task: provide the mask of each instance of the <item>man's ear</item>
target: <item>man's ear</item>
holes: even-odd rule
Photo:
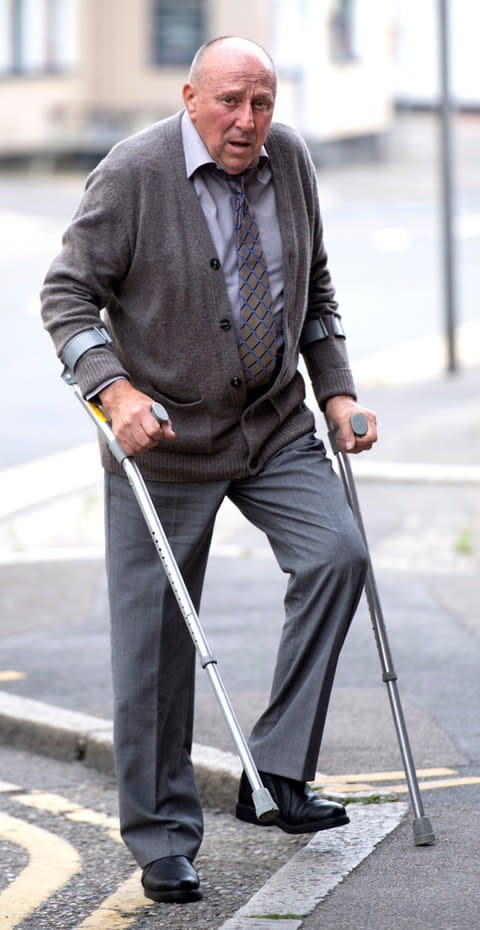
[[[189,115],[193,122],[195,121],[196,107],[196,94],[195,90],[193,86],[189,81],[184,86],[182,91],[184,103],[187,111]]]

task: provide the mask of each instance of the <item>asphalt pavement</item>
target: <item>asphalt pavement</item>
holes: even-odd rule
[[[362,401],[378,413],[380,441],[376,450],[352,462],[399,681],[400,692],[426,812],[436,836],[435,846],[413,846],[413,817],[394,728],[365,603],[360,606],[340,662],[316,781],[324,794],[350,799],[351,826],[314,837],[290,838],[276,831],[238,824],[232,816],[239,766],[229,736],[202,669],[198,673],[194,758],[206,811],[206,839],[198,861],[206,896],[199,906],[147,908],[138,895],[121,900],[124,926],[246,930],[291,930],[397,928],[464,930],[478,925],[480,912],[478,881],[478,803],[480,780],[479,666],[480,514],[478,455],[480,367],[472,366],[451,377],[440,372],[425,379],[387,385],[373,375],[362,384]],[[102,555],[101,480],[3,516],[0,537],[2,593],[0,736],[2,743],[2,816],[18,816],[19,791],[30,796],[47,784],[78,800],[99,792],[111,818],[116,814],[111,745],[111,698],[106,591]],[[215,535],[201,616],[241,726],[247,731],[266,698],[279,630],[283,582],[262,537],[227,507],[221,513]],[[65,888],[51,891],[30,916],[4,926],[27,928],[84,926],[86,902],[65,894]],[[0,837],[6,845],[13,883],[20,880],[26,865],[1,818]],[[118,876],[127,881],[133,866],[117,841],[106,861],[118,863]],[[91,887],[92,834],[79,848],[84,866],[82,887]],[[108,888],[97,862],[95,903],[99,908]],[[119,926],[103,911],[102,930]],[[68,900],[68,917],[61,909]]]

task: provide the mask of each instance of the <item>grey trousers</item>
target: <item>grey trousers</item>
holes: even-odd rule
[[[242,480],[189,483],[148,482],[148,488],[192,598],[198,611],[216,513],[227,496],[255,526],[265,531],[281,570],[289,575],[285,600],[285,613],[269,704],[254,727],[248,742],[258,769],[301,780],[311,780],[314,776],[337,660],[363,587],[366,568],[365,548],[346,501],[342,485],[332,468],[322,443],[312,434],[294,442],[273,457],[259,475]],[[190,756],[193,722],[195,651],[131,489],[124,478],[107,474],[105,495],[107,555],[110,606],[114,700],[114,739],[122,837],[142,868],[154,859],[172,855],[195,857],[202,839],[202,816]]]

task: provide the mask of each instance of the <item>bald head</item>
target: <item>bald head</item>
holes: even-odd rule
[[[198,83],[202,81],[204,64],[210,60],[218,58],[226,63],[229,57],[247,56],[256,57],[263,67],[270,71],[273,79],[275,93],[277,81],[276,69],[272,58],[263,47],[250,40],[233,36],[225,36],[213,39],[199,48],[195,55],[190,68],[188,79],[191,83]]]
[[[264,49],[249,40],[233,37],[224,37],[212,41],[200,49],[194,59],[188,80],[183,89],[183,97],[188,114],[213,159],[229,174],[239,174],[255,162],[260,152],[271,124],[276,92],[276,76],[274,64]]]

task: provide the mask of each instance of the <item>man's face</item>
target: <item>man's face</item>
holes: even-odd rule
[[[244,46],[222,45],[211,48],[205,58],[198,78],[185,85],[183,91],[185,105],[190,117],[213,159],[229,174],[238,174],[250,166],[259,155],[271,124],[275,99],[276,78],[267,58]]]

